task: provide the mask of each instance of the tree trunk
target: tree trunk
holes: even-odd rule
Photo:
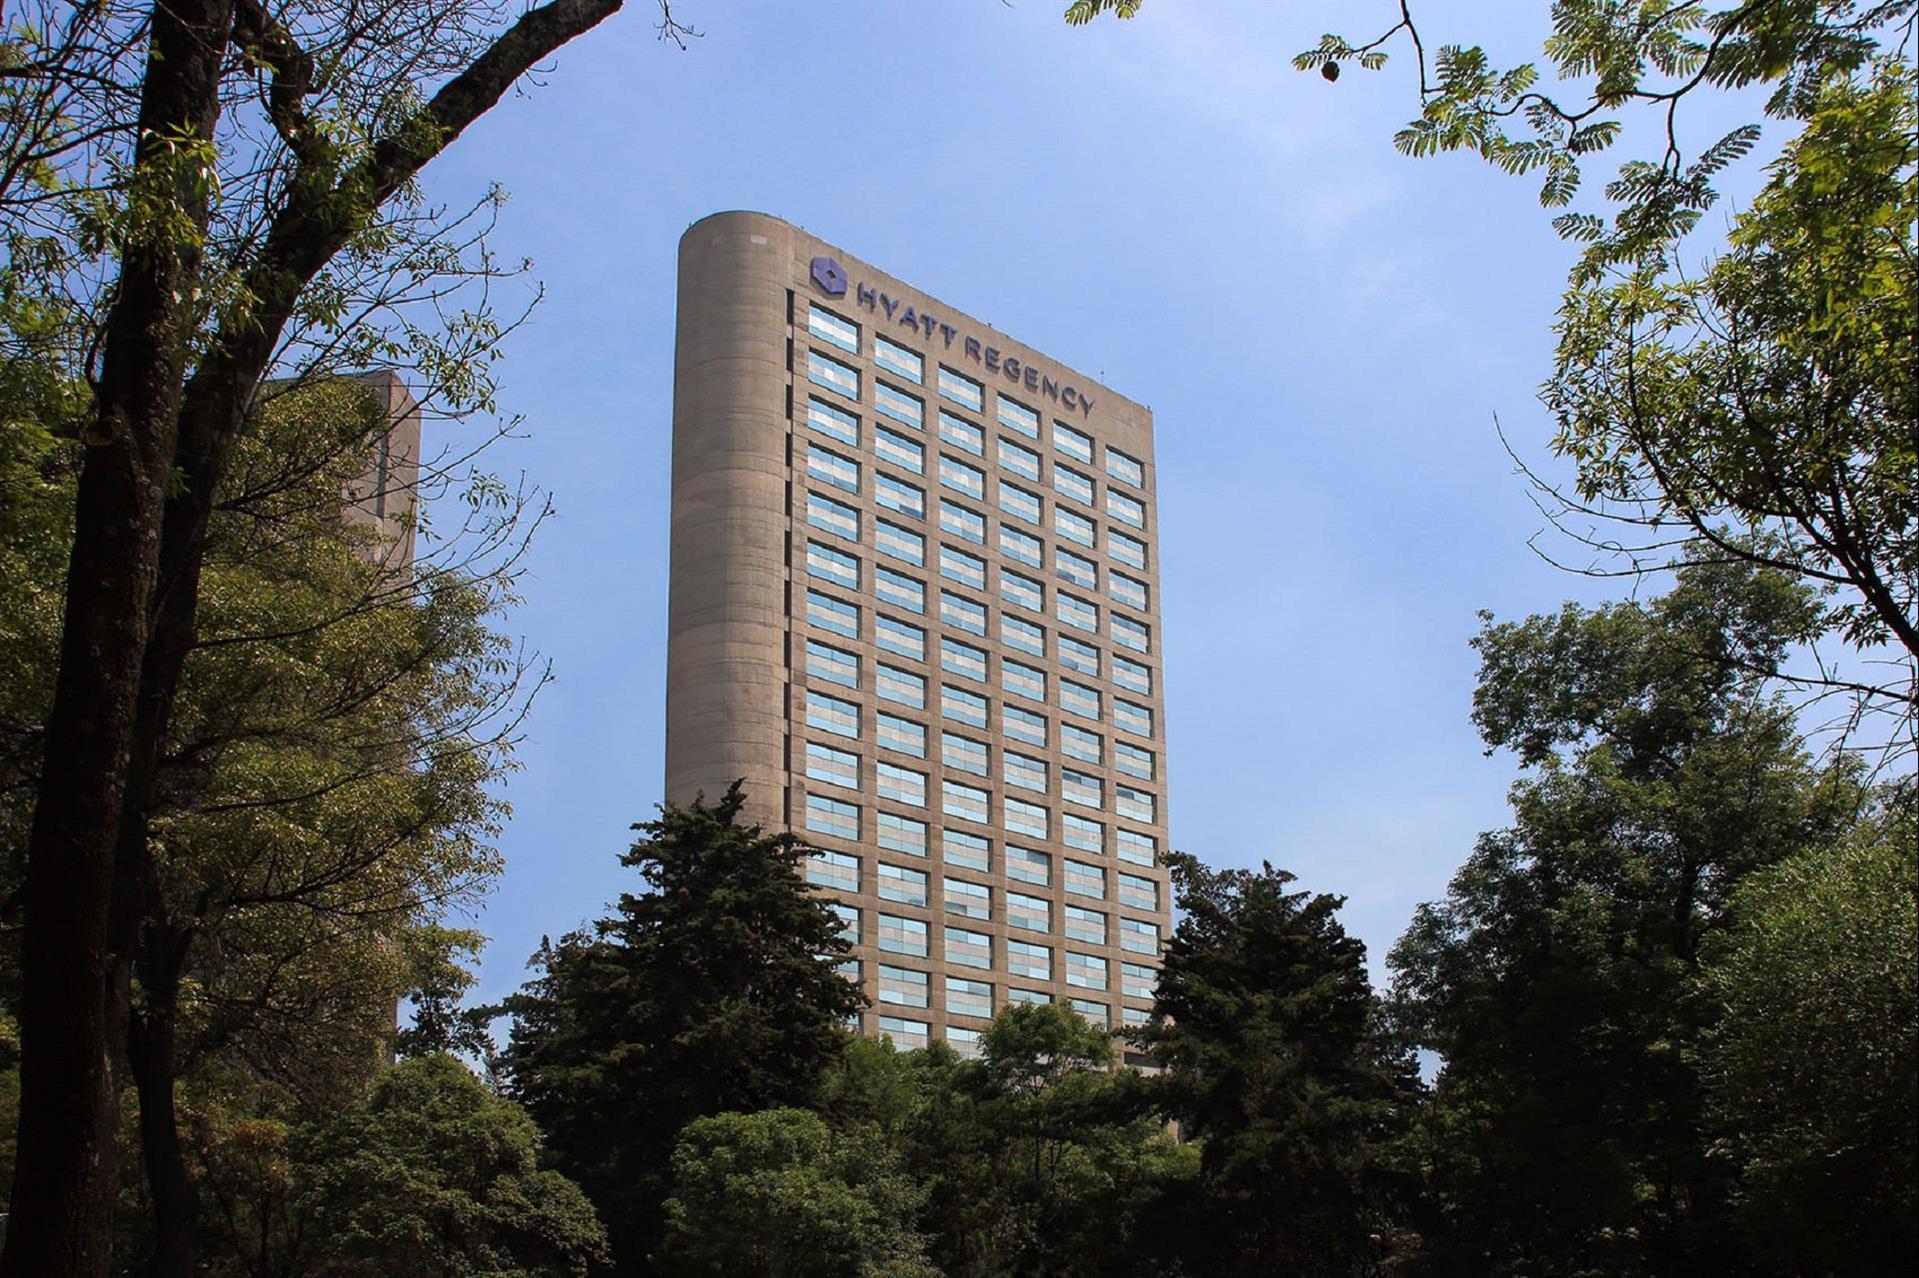
[[[111,934],[116,852],[159,549],[161,515],[174,461],[177,416],[202,250],[195,236],[181,243],[137,225],[123,251],[118,288],[105,323],[95,408],[78,488],[58,675],[46,731],[46,751],[30,837],[23,895],[20,1120],[9,1229],[0,1266],[4,1278],[95,1278],[106,1273],[111,1259],[111,1214],[117,1187],[115,1062],[123,1039],[129,953]],[[170,147],[181,138],[210,140],[219,110],[218,75],[232,20],[231,0],[177,0],[154,10],[140,109],[136,171],[196,227],[207,224],[207,188]]]
[[[162,924],[147,928],[137,969],[142,997],[129,1022],[128,1051],[130,1070],[139,1095],[141,1152],[154,1215],[155,1239],[146,1267],[147,1278],[192,1278],[197,1239],[198,1203],[179,1138],[176,1101],[178,1001],[180,978],[191,940],[188,932]],[[141,838],[145,838],[145,822],[139,822]]]

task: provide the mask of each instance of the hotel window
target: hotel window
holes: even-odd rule
[[[1141,736],[1149,737],[1153,736],[1153,713],[1150,708],[1115,698],[1115,725]]]
[[[1001,425],[1027,437],[1037,439],[1039,435],[1039,418],[1036,411],[1002,395],[997,399],[997,417]]]
[[[1150,966],[1129,962],[1121,962],[1122,982],[1122,993],[1129,998],[1152,999],[1155,995],[1158,970]]]
[[[1144,611],[1149,608],[1149,590],[1145,583],[1121,573],[1110,572],[1108,582],[1108,592],[1115,601]]]
[[[1094,561],[1062,548],[1056,548],[1054,557],[1056,574],[1062,579],[1089,589],[1098,589],[1097,565]]]
[[[809,479],[853,493],[860,492],[860,466],[852,460],[814,444],[808,444],[806,473]]]
[[[852,541],[857,541],[860,535],[859,512],[853,508],[817,493],[808,492],[807,497],[807,521],[809,525],[835,534]]]
[[[920,857],[927,856],[927,826],[924,822],[879,810],[876,814],[877,839],[880,847],[894,852]]]
[[[918,429],[923,429],[923,402],[917,397],[876,379],[874,408],[881,414]]]
[[[981,383],[942,365],[938,367],[937,382],[939,395],[975,412],[983,411],[983,387]]]
[[[1115,766],[1119,772],[1140,779],[1150,781],[1155,778],[1155,757],[1152,752],[1126,743],[1117,743]]]
[[[952,829],[942,829],[942,857],[946,864],[988,873],[990,866],[990,842],[981,836]]]
[[[1106,928],[1108,916],[1103,912],[1068,904],[1064,908],[1065,919],[1064,931],[1068,938],[1102,946],[1106,943]]]
[[[1062,768],[1062,796],[1070,801],[1096,810],[1103,807],[1104,782],[1099,776],[1072,769]]]
[[[859,608],[817,591],[809,589],[807,593],[807,619],[810,624],[821,629],[850,638],[857,638],[859,634]]]
[[[1108,514],[1124,523],[1136,528],[1144,528],[1144,507],[1142,503],[1109,488],[1107,493],[1106,508]]]
[[[879,1031],[891,1039],[896,1049],[909,1050],[924,1048],[930,1045],[930,1025],[921,1020],[880,1015],[877,1019]]]
[[[1005,749],[1002,753],[1002,762],[1005,784],[1045,794],[1049,787],[1048,766],[1043,760]]]
[[[860,587],[860,562],[858,558],[818,542],[809,541],[807,545],[806,562],[808,575],[854,590]]]
[[[1143,462],[1109,446],[1106,450],[1105,467],[1109,476],[1135,488],[1142,488],[1144,483]]]
[[[859,441],[859,417],[824,401],[809,395],[807,407],[807,421],[811,428],[829,437],[857,447]]]
[[[1097,764],[1101,762],[1103,749],[1103,736],[1071,725],[1062,724],[1061,745],[1062,753],[1076,760]]]
[[[985,697],[954,687],[941,685],[941,711],[942,717],[981,728],[988,726],[988,705]]]
[[[808,322],[808,333],[857,356],[859,350],[859,326],[852,322],[814,303],[809,303]]]
[[[1048,981],[1052,980],[1052,949],[1047,946],[1009,939],[1006,943],[1007,956],[1006,970],[1013,974],[1037,980]],[[1045,1002],[1051,999],[1041,993],[1038,997],[1019,1000]]]
[[[878,931],[876,948],[883,952],[902,954],[917,957],[927,957],[929,952],[928,941],[928,924],[923,921],[880,913],[878,917]]]
[[[860,685],[858,656],[813,640],[806,640],[807,673],[810,678],[857,689]]]
[[[1152,677],[1150,668],[1143,664],[1115,654],[1113,658],[1113,681],[1120,686],[1144,694],[1150,694],[1152,690]]]
[[[942,486],[977,499],[984,499],[985,473],[975,467],[942,454],[939,458],[939,481]]]
[[[1002,612],[1000,624],[1000,639],[1004,647],[1041,657],[1045,656],[1045,632],[1043,627]]]
[[[1042,701],[1046,700],[1046,674],[1042,670],[1008,658],[1002,658],[1002,687],[1007,691],[1016,693],[1034,700]]]
[[[986,561],[981,557],[943,545],[940,549],[940,575],[944,578],[983,591],[986,585]]]
[[[1094,504],[1094,482],[1092,478],[1063,465],[1055,465],[1054,470],[1054,490],[1062,495],[1089,506]]]
[[[881,761],[876,764],[876,791],[879,797],[913,807],[926,807],[927,774]]]
[[[930,1005],[929,990],[930,978],[926,972],[880,964],[878,968],[878,995],[880,1001],[910,1007],[925,1008]]]
[[[876,548],[882,554],[916,566],[923,566],[925,559],[925,541],[922,535],[882,519],[876,519]],[[883,482],[884,476],[875,477]]]
[[[924,872],[879,862],[876,867],[878,883],[876,893],[882,900],[924,908],[928,901],[927,885],[928,877]]]
[[[951,733],[942,733],[942,763],[949,768],[985,777],[989,770],[989,751],[985,743]]]
[[[997,442],[997,458],[1002,469],[1035,482],[1041,479],[1041,457],[1039,453],[1007,440],[1002,439]]]
[[[923,383],[923,359],[918,353],[876,334],[874,340],[874,363],[885,370],[896,374],[918,385]]]
[[[945,961],[950,965],[985,969],[991,967],[991,939],[989,935],[947,925],[943,928]]]
[[[830,902],[829,907],[839,918],[841,922],[839,937],[848,944],[857,945],[860,940],[860,911],[855,907],[839,902]]]
[[[917,475],[924,474],[924,449],[918,442],[883,426],[876,426],[874,436],[876,453],[881,459]]]
[[[809,779],[827,782],[851,790],[859,790],[859,756],[815,742],[807,742],[805,752],[805,774]]]
[[[1099,866],[1068,858],[1065,862],[1063,884],[1066,892],[1095,899],[1104,900],[1106,896],[1106,872]]]
[[[941,499],[939,526],[944,531],[976,544],[985,544],[985,521],[982,515],[949,501]]]
[[[957,1055],[967,1058],[979,1057],[982,1053],[982,1036],[979,1030],[950,1025],[945,1028],[945,1040]]]
[[[1060,507],[1056,506],[1054,524],[1056,532],[1061,536],[1078,544],[1090,547],[1095,545],[1095,526],[1092,520]]]
[[[950,915],[980,921],[989,921],[991,917],[991,889],[985,885],[945,876],[943,880],[943,896],[945,912]]]
[[[986,650],[946,637],[941,637],[941,670],[984,682],[988,678],[987,655]],[[942,593],[942,616],[946,613],[945,600],[955,597]]]
[[[1144,653],[1150,650],[1150,631],[1148,626],[1132,619],[1115,614],[1111,617],[1112,629],[1112,637],[1116,643],[1131,650]]]
[[[925,585],[917,580],[879,565],[876,570],[875,594],[881,602],[892,604],[915,613],[925,613]]]
[[[1109,985],[1109,967],[1106,959],[1068,951],[1066,958],[1066,981],[1069,986],[1105,992]]]
[[[1039,539],[1002,524],[999,529],[998,543],[1001,553],[1008,558],[1037,568],[1042,566],[1042,544]]]
[[[809,727],[844,737],[856,739],[860,736],[860,707],[855,703],[843,700],[809,689],[806,695],[806,721]]]
[[[1095,647],[1062,633],[1059,637],[1059,652],[1061,665],[1076,672],[1097,677],[1100,673],[1100,651]]]
[[[1042,523],[1041,499],[1036,495],[1009,482],[1001,481],[998,487],[998,506],[1003,513],[1037,526]],[[1034,559],[1035,567],[1039,563]]]
[[[1151,867],[1157,862],[1157,841],[1155,837],[1120,828],[1116,832],[1117,852],[1120,860],[1133,864]]]
[[[916,518],[925,518],[925,495],[922,489],[886,475],[876,473],[874,487],[876,504],[885,509],[893,510]]]
[[[1004,871],[1007,878],[1046,887],[1051,881],[1051,858],[1049,854],[1008,845],[1004,851]]]
[[[858,401],[860,397],[860,373],[856,369],[817,351],[808,350],[808,378],[811,383],[840,393],[852,400]]]
[[[1047,720],[1044,716],[1010,705],[1003,704],[1001,731],[1007,738],[1042,747],[1047,744]]]
[[[1086,852],[1103,853],[1105,849],[1105,828],[1102,823],[1071,813],[1062,813],[1062,840],[1066,847]]]
[[[1157,912],[1159,905],[1158,884],[1150,879],[1124,872],[1118,872],[1118,896],[1121,903],[1134,908]]]
[[[883,650],[923,662],[926,655],[925,641],[926,633],[921,627],[879,615],[875,620],[877,646]]]
[[[987,1018],[991,1018],[993,988],[991,984],[949,976],[945,978],[946,992],[945,1010],[950,1014]],[[949,1040],[952,1032],[949,1028]]]
[[[882,712],[876,715],[876,743],[883,748],[916,758],[924,758],[926,754],[926,731],[925,726]]]
[[[1097,689],[1063,678],[1060,682],[1060,705],[1062,709],[1095,720],[1101,718],[1101,694]]]
[[[942,811],[944,815],[954,816],[984,824],[988,823],[990,818],[988,791],[948,780],[942,785]]]
[[[1086,434],[1055,420],[1053,427],[1053,445],[1057,451],[1073,459],[1090,464],[1093,460],[1093,440]]]
[[[1115,786],[1116,810],[1122,816],[1148,823],[1156,823],[1157,804],[1155,796],[1150,792],[1117,782]]]
[[[1021,1004],[1046,1005],[1052,1002],[1050,995],[1042,991],[1028,990],[1009,986],[1006,991],[1008,1004]],[[1027,945],[1028,949],[1035,948]]]
[[[1097,604],[1059,590],[1056,594],[1055,616],[1061,622],[1072,627],[1097,634],[1099,626],[1099,610]]]
[[[1051,931],[1051,905],[1044,899],[1008,890],[1004,895],[1004,910],[1006,920],[1009,926],[1045,933]]]
[[[1145,542],[1125,534],[1108,528],[1108,552],[1111,558],[1126,565],[1143,570],[1147,567],[1147,552]]]
[[[1129,1027],[1142,1027],[1149,1023],[1152,1015],[1151,1010],[1129,1006],[1123,1006],[1121,1010],[1122,1024]]]
[[[984,456],[984,434],[981,428],[942,409],[938,415],[938,433],[942,440],[975,456]]]
[[[876,669],[876,693],[880,699],[924,710],[926,702],[926,680],[922,676],[880,663]]]
[[[1044,585],[1040,582],[1010,569],[1002,569],[1000,576],[1000,591],[1002,599],[1037,612],[1044,613]]]
[[[1122,916],[1118,921],[1121,948],[1130,952],[1150,954],[1158,953],[1160,931],[1155,924]]]
[[[1096,1026],[1107,1027],[1110,1022],[1110,1007],[1106,1004],[1095,1001],[1077,998],[1071,998],[1068,1004],[1085,1019]]]
[[[1004,827],[1008,832],[1025,834],[1037,838],[1046,838],[1049,834],[1050,813],[1049,808],[1008,797],[1004,801]]]
[[[859,858],[838,852],[815,849],[807,856],[806,881],[815,885],[850,892],[858,892]],[[821,816],[821,827],[815,827],[811,820],[816,799],[821,803],[850,809],[856,827],[858,809],[818,796],[808,796],[809,829],[850,839],[857,836],[838,834],[836,830],[825,828],[836,815],[828,812]]]
[[[982,636],[986,635],[986,605],[956,595],[948,591],[942,591],[940,595],[940,618],[945,624],[969,633]],[[969,676],[985,681],[984,656],[982,652],[979,672]]]

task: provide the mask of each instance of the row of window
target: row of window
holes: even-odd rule
[[[876,1019],[879,1032],[889,1037],[899,1050],[913,1050],[928,1047],[933,1040],[932,1027],[924,1020],[881,1013]],[[961,1056],[974,1057],[982,1052],[981,1030],[948,1024],[943,1031],[945,1043]],[[1110,1027],[1110,1008],[1101,1002],[1074,997],[1068,1000],[1069,1005],[1091,1023],[1103,1027]],[[1145,1026],[1151,1014],[1146,1010],[1128,1006],[1121,1009],[1123,1025],[1130,1028]],[[1009,1002],[1050,1002],[1045,996],[1019,997],[1029,992],[1008,990]]]
[[[1113,726],[1148,739],[1154,736],[1155,715],[1151,707],[1061,675],[1054,679],[1057,708],[1096,722],[1106,722],[1109,701]],[[805,600],[806,622],[817,630],[855,640],[863,638],[862,607],[809,587]],[[923,627],[874,612],[873,641],[880,650],[923,664],[931,664],[927,630]],[[938,640],[938,666],[942,671],[990,684],[988,649],[943,635]],[[1002,690],[1039,702],[1049,702],[1048,672],[1002,654],[999,659]],[[942,685],[943,713],[947,701],[968,709],[947,716],[986,727],[986,698]],[[956,600],[952,615],[964,615],[958,606],[967,601]],[[1116,656],[1114,682],[1122,681]],[[893,675],[918,678],[895,667]],[[857,685],[857,667],[846,671]],[[968,633],[982,633],[968,626],[957,626]],[[1150,674],[1139,681],[1150,685]]]
[[[991,1019],[998,994],[1001,1007],[1016,1003],[1043,1003],[1051,1001],[1048,993],[1011,986],[996,991],[994,983],[947,975],[940,979],[941,1009],[949,1015]],[[878,1001],[908,1008],[931,1009],[934,1005],[934,976],[927,971],[890,964],[875,964]],[[1069,953],[1067,957],[1067,984],[1080,988],[1109,993],[1106,959]],[[1154,968],[1125,962],[1124,991],[1127,997],[1151,999],[1156,978]],[[1150,1013],[1147,1009],[1132,1009],[1138,1018],[1128,1023],[1143,1023]],[[846,971],[849,976],[857,976],[857,961]]]
[[[871,355],[876,368],[923,388],[925,384],[925,360],[920,353],[875,333]],[[860,324],[812,302],[808,315],[808,334],[849,354],[860,355]],[[942,364],[937,366],[935,389],[938,397],[974,413],[985,413],[984,384]],[[821,352],[809,351],[808,380],[859,400],[860,370]],[[1040,437],[1040,416],[1034,409],[996,392],[997,419],[1002,426],[1034,440]],[[1053,447],[1062,454],[1089,465],[1094,461],[1095,441],[1083,432],[1055,419],[1053,426]],[[1110,478],[1138,489],[1144,487],[1144,466],[1140,460],[1109,446],[1105,449],[1105,469]],[[923,406],[918,397],[888,386],[890,391],[920,405],[913,424],[923,418]],[[914,409],[901,405],[899,411],[912,414]],[[886,386],[875,378],[876,387]]]
[[[1001,963],[994,964],[993,935],[943,921],[939,926],[942,952],[946,965],[1002,972],[1047,982],[1053,981],[1055,946],[1009,937],[1001,938]],[[880,954],[931,958],[931,922],[875,910],[873,934],[867,942]],[[1064,980],[1069,984],[1106,991],[1109,966],[1104,958],[1065,950]],[[1122,917],[1118,920],[1122,950],[1156,957],[1159,950],[1159,927],[1150,922]],[[842,934],[851,945],[862,943],[860,910],[841,902],[833,906],[845,922]],[[1151,975],[1151,968],[1126,962],[1122,967]]]

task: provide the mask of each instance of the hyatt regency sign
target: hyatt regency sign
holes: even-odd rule
[[[962,335],[959,329],[863,283],[854,287],[855,304],[884,315],[888,321],[920,331],[929,342],[937,331],[949,351],[960,337],[962,356],[1038,396],[1050,399],[1066,408],[1089,414],[1094,400],[1072,385],[1064,385],[1015,356],[1005,355],[996,347],[983,345],[978,338]],[[815,257],[810,264],[813,281],[828,295],[839,297],[846,295],[850,283],[842,266],[831,257]]]

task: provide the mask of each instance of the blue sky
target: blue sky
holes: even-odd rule
[[[1598,594],[1596,584],[1552,570],[1526,547],[1541,523],[1495,434],[1495,416],[1524,456],[1544,461],[1551,426],[1533,396],[1550,363],[1551,322],[1570,252],[1552,234],[1529,180],[1502,177],[1466,156],[1414,162],[1392,151],[1392,131],[1415,111],[1410,64],[1329,84],[1286,63],[1327,29],[1368,38],[1397,17],[1387,0],[1329,4],[1148,1],[1138,20],[1067,29],[1059,0],[772,4],[676,0],[676,14],[706,33],[685,52],[655,43],[650,5],[630,0],[629,11],[562,53],[544,85],[500,105],[430,172],[429,194],[460,201],[500,181],[511,195],[495,248],[532,259],[548,297],[502,363],[502,408],[525,414],[527,436],[494,457],[553,493],[560,515],[542,531],[511,628],[554,661],[557,680],[539,699],[511,786],[506,873],[478,920],[491,937],[481,994],[513,989],[537,941],[593,918],[631,879],[615,860],[661,796],[675,245],[688,224],[717,209],[755,208],[793,221],[1112,385],[1156,412],[1172,842],[1218,865],[1283,865],[1308,888],[1347,895],[1346,925],[1366,941],[1377,972],[1416,903],[1439,895],[1479,831],[1504,824],[1512,758],[1486,758],[1469,722],[1477,608],[1513,618]],[[1537,56],[1545,5],[1433,3],[1424,19],[1427,42],[1485,42],[1497,61]]]

